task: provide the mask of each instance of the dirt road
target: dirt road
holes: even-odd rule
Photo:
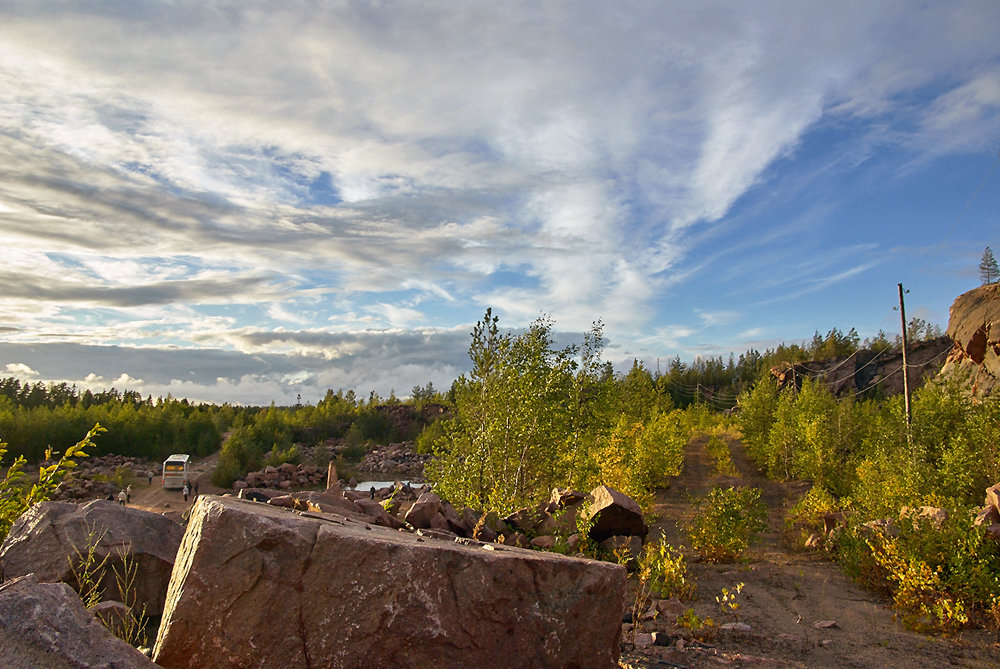
[[[133,488],[129,506],[165,515],[179,521],[184,512],[193,504],[195,497],[193,490],[185,503],[181,490],[163,488],[159,477],[153,476],[152,484],[148,484],[146,479],[141,479]],[[212,485],[210,479],[218,460],[218,453],[191,461],[190,480],[198,485],[198,494],[220,494],[227,491]]]
[[[684,648],[653,647],[624,658],[626,667],[813,667],[854,668],[1000,667],[1000,652],[995,633],[968,631],[951,640],[910,632],[894,620],[889,602],[856,586],[834,564],[809,553],[791,549],[780,538],[785,509],[808,489],[808,484],[774,482],[763,476],[747,458],[742,443],[728,442],[739,477],[719,476],[702,439],[687,446],[683,473],[658,495],[650,538],[658,537],[661,530],[674,546],[687,543],[679,524],[692,516],[691,495],[703,494],[713,486],[750,485],[761,489],[769,510],[769,529],[751,549],[747,563],[716,565],[698,563],[693,553],[689,555],[689,570],[697,581],[698,597],[691,605],[699,617],[712,617],[718,624],[737,621],[736,615],[723,613],[715,599],[725,587],[731,590],[740,582],[745,584],[741,594],[738,621],[750,625],[750,631],[718,630],[703,643]],[[646,628],[676,635],[679,630],[662,620],[646,622]],[[834,627],[814,627],[819,621],[835,621]]]

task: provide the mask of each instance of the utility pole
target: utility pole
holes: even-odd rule
[[[905,400],[906,428],[907,442],[912,445],[911,427],[912,419],[909,384],[908,381],[907,344],[907,325],[905,316],[904,295],[904,291],[902,283],[898,283],[899,301],[899,306],[901,318],[902,338],[902,364],[903,384]]]

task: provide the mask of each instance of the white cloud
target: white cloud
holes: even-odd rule
[[[34,370],[29,366],[23,363],[8,363],[5,368],[7,373],[17,377],[29,377],[29,378],[38,376],[38,372]]]
[[[710,312],[698,309],[695,309],[695,312],[701,320],[705,327],[711,327],[719,325],[730,325],[739,319],[741,314],[736,311],[720,311]]]

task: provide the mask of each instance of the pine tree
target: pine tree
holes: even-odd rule
[[[1000,279],[1000,268],[994,255],[989,246],[987,246],[984,251],[981,261],[979,265],[980,277],[983,285],[987,285],[995,283]]]

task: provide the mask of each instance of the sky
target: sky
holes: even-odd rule
[[[317,402],[329,388],[403,397],[429,381],[441,390],[469,369],[470,331],[489,306],[505,328],[521,329],[539,317],[551,318],[561,341],[577,341],[599,319],[606,338],[605,358],[625,369],[636,359],[655,372],[676,356],[686,361],[809,340],[815,332],[855,328],[862,338],[900,332],[897,283],[907,289],[906,314],[945,327],[955,297],[980,284],[978,264],[988,244],[1000,251],[1000,2],[983,1],[656,1],[186,2],[0,0],[0,376],[203,401],[251,404]]]

